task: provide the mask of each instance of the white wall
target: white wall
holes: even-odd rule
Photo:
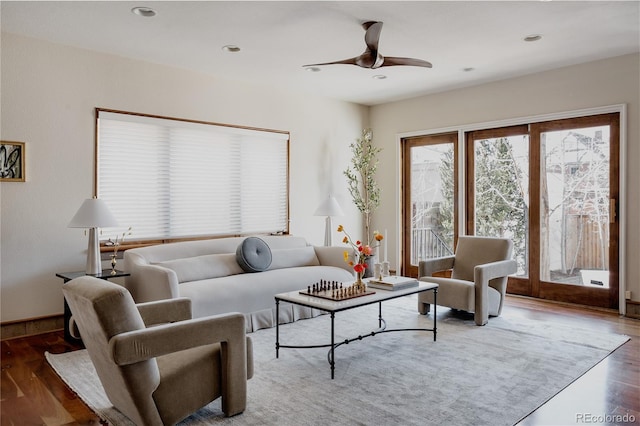
[[[399,175],[398,134],[490,122],[620,104],[627,104],[627,156],[621,160],[627,164],[626,189],[626,216],[627,222],[626,245],[626,277],[627,289],[632,291],[632,299],[640,302],[640,264],[637,260],[637,255],[640,251],[640,192],[638,188],[640,184],[640,122],[640,55],[634,54],[609,59],[458,90],[435,94],[398,102],[372,107],[370,114],[376,144],[383,147],[379,177],[382,189],[382,202],[375,219],[375,226],[379,229],[390,228],[389,248],[392,267],[398,267],[397,225],[400,219],[400,211],[396,202]]]
[[[267,87],[217,79],[207,75],[49,43],[4,33],[1,42],[1,94],[0,139],[26,142],[26,183],[0,183],[1,219],[0,267],[1,321],[8,321],[39,317],[62,313],[61,279],[55,278],[55,272],[84,270],[87,240],[82,230],[67,228],[67,224],[84,199],[93,196],[94,144],[94,107],[101,107],[159,115],[291,131],[290,201],[291,233],[306,237],[310,243],[322,245],[324,236],[324,218],[312,216],[316,208],[329,193],[336,195],[347,215],[340,220],[353,229],[361,227],[360,216],[350,200],[342,172],[348,165],[350,154],[348,146],[368,124],[368,108],[355,104],[273,90]]]

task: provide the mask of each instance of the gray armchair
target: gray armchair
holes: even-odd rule
[[[515,261],[511,259],[513,244],[510,239],[472,236],[459,236],[455,255],[451,256],[431,259],[419,262],[419,280],[439,284],[437,296],[437,304],[443,306],[474,313],[476,325],[486,325],[489,316],[499,316],[502,310],[507,284],[507,276],[516,272],[517,268]],[[418,302],[418,311],[422,314],[428,313],[434,298],[432,292],[419,293]],[[451,270],[451,278],[439,277],[432,277],[434,272]]]
[[[246,406],[247,379],[253,375],[252,341],[245,334],[244,314],[232,313],[191,320],[191,302],[185,298],[164,300],[136,305],[128,291],[120,285],[85,275],[70,281],[63,286],[63,292],[71,310],[74,324],[81,336],[107,395],[115,407],[138,425],[173,425],[217,398],[222,396],[222,409],[227,417],[242,413]]]

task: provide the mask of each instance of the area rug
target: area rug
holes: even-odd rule
[[[430,332],[414,331],[386,333],[337,347],[335,379],[331,381],[326,349],[281,349],[279,359],[275,358],[275,329],[260,330],[251,334],[254,343],[255,375],[248,383],[248,403],[245,413],[231,418],[224,418],[219,399],[183,421],[180,425],[444,425],[514,425],[575,380],[628,340],[627,336],[600,333],[568,327],[560,324],[504,316],[490,319],[488,326],[476,327],[471,316],[447,314],[438,323],[437,342]],[[111,405],[104,392],[85,350],[54,355],[46,354],[47,360],[62,379],[103,419],[112,425],[131,426],[131,422]],[[330,337],[330,318],[325,315],[280,326],[281,344],[315,344],[328,342]],[[383,313],[389,328],[432,327],[432,317],[417,315],[415,295],[383,303]],[[364,334],[377,327],[377,304],[336,314],[336,334],[345,338]]]

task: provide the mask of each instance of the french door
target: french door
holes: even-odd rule
[[[460,163],[464,168],[464,182],[458,182],[457,163],[457,133],[404,139],[403,144],[403,273],[416,276],[418,262],[424,258],[440,256],[447,249],[452,252],[459,230],[456,224],[458,215],[457,192],[463,193],[462,234],[507,237],[514,241],[514,257],[518,266],[517,273],[509,279],[508,293],[609,308],[618,308],[618,234],[617,208],[619,196],[619,114],[615,113],[469,132],[465,133],[464,146],[465,158]]]
[[[531,269],[529,294],[536,297],[610,308],[619,308],[619,266],[618,262],[619,246],[619,228],[617,212],[619,197],[619,113],[531,124],[531,139],[536,151],[534,166],[538,172],[535,178],[537,183],[530,196],[537,201],[531,214],[531,234],[535,241],[530,258],[535,261]],[[519,290],[514,286],[514,293]]]
[[[457,162],[458,155],[457,142],[458,132],[438,135],[433,135],[404,139],[402,143],[403,169],[403,236],[402,267],[403,275],[417,277],[419,261],[427,258],[440,257],[452,254],[454,249],[454,240],[457,234],[457,205],[455,201],[457,190]]]

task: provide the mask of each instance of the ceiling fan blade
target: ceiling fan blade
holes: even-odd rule
[[[342,64],[357,65],[357,61],[358,57],[354,57],[356,58],[351,58],[337,61],[322,63],[304,65],[303,64],[303,68],[308,67],[320,66],[338,64]]]
[[[381,21],[367,21],[362,24],[363,29],[366,31],[365,36],[366,50],[360,55],[356,57],[343,60],[323,63],[305,65],[302,67],[308,67],[338,64],[344,64],[355,65],[363,68],[374,69],[386,66],[412,66],[432,68],[432,63],[423,60],[412,58],[390,57],[383,57],[378,51],[379,40],[383,24]]]
[[[390,57],[385,57],[381,67],[388,66],[414,66],[432,68],[432,64],[430,62],[419,59],[412,58]]]
[[[377,53],[378,49],[379,40],[383,24],[383,22],[375,21],[369,21],[362,24],[362,25],[366,32],[365,35],[365,42],[368,49],[376,53]]]

